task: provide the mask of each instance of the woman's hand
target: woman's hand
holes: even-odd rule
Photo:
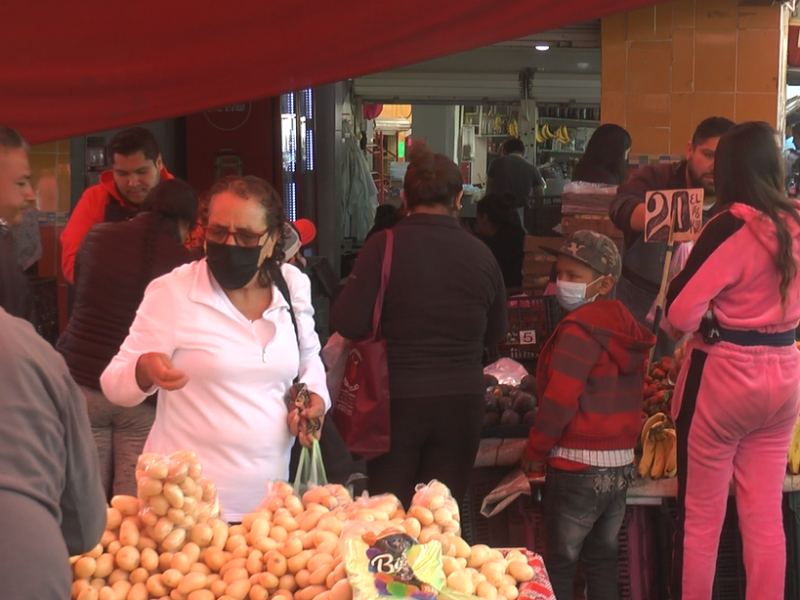
[[[182,388],[189,382],[189,376],[184,372],[173,367],[170,357],[163,353],[149,352],[140,356],[137,362],[135,374],[138,386],[145,393],[155,385],[167,391],[174,391]]]
[[[288,413],[287,420],[290,432],[293,436],[297,436],[301,444],[306,447],[310,447],[315,439],[319,439],[325,415],[325,404],[323,398],[317,394],[309,391],[309,395],[311,402],[309,407],[301,411],[296,408],[292,410]],[[306,429],[304,421],[309,421],[314,419],[318,419],[320,423],[320,428],[310,434],[306,433]]]

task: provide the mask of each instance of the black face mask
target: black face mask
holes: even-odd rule
[[[213,243],[207,240],[206,245],[206,258],[209,269],[216,280],[224,289],[235,290],[244,287],[256,274],[259,268],[259,256],[263,246],[258,246],[251,248],[245,248],[234,245]]]

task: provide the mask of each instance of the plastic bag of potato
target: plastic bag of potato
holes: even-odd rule
[[[219,516],[220,510],[215,483],[202,477],[202,468],[195,452],[190,450],[176,451],[168,456],[155,453],[142,454],[138,459],[136,472],[138,500],[142,503],[139,515],[148,535],[165,551],[174,551],[183,546],[196,524],[206,524]]]
[[[448,487],[435,479],[427,484],[420,484],[416,486],[416,491],[412,500],[408,515],[417,519],[422,527],[423,532],[441,533],[455,535],[460,535],[460,514],[458,504],[453,498]]]

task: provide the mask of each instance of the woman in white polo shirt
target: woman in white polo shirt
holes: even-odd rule
[[[275,190],[263,180],[253,177],[222,179],[209,193],[206,258],[179,268],[149,285],[128,337],[101,377],[102,389],[111,402],[124,406],[136,406],[157,389],[158,405],[154,424],[144,451],[166,453],[182,449],[196,450],[204,468],[204,474],[217,484],[225,519],[235,522],[256,508],[263,496],[266,480],[288,478],[290,451],[301,419],[322,418],[330,405],[323,366],[319,356],[320,344],[315,332],[309,279],[292,265],[283,264],[283,203]],[[312,405],[301,413],[289,413],[284,395],[297,377],[310,388]],[[296,335],[286,300],[273,282],[279,271],[287,283],[298,330]],[[300,432],[300,443],[309,444],[311,440]]]

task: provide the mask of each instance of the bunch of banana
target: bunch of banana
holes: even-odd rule
[[[788,469],[791,474],[800,474],[800,420],[799,418],[794,428],[789,449],[788,458]]]
[[[669,417],[663,413],[657,413],[646,421],[641,433],[641,442],[643,454],[638,467],[639,476],[643,478],[648,477],[655,479],[665,477],[674,477],[677,472],[677,440],[674,425]]]
[[[536,140],[537,144],[542,144],[545,142],[545,138],[543,136],[538,124],[537,124],[535,128],[535,132]]]
[[[494,131],[497,132],[502,132],[503,130],[503,121],[501,116],[499,115],[495,115],[494,120]]]
[[[515,118],[510,118],[507,127],[507,132],[510,137],[519,137],[519,133],[518,124]]]
[[[571,140],[568,133],[567,128],[564,124],[556,130],[555,137],[563,144],[570,144]]]

